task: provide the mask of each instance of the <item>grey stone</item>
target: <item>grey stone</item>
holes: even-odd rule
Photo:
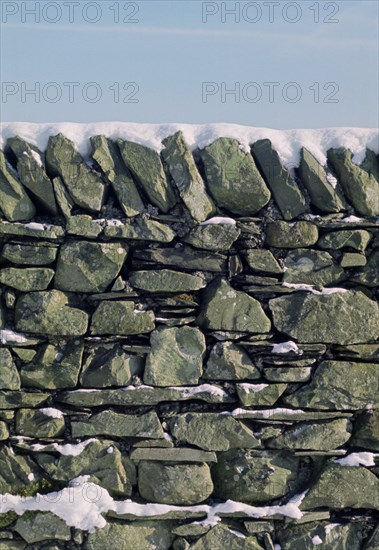
[[[359,271],[357,275],[353,278],[354,282],[361,284],[370,288],[374,288],[379,285],[379,250],[372,252],[369,258],[367,264],[363,269]]]
[[[240,234],[240,231],[236,225],[221,223],[213,224],[201,224],[192,229],[183,239],[183,241],[190,244],[196,248],[204,249],[212,251],[226,251],[230,249],[233,244],[238,238]]]
[[[191,550],[223,550],[227,548],[230,550],[262,550],[262,546],[259,544],[254,536],[246,536],[242,533],[239,534],[236,530],[229,529],[226,525],[218,525],[209,530],[207,534],[201,538],[191,546]]]
[[[6,159],[4,153],[0,149],[0,198],[1,210],[8,221],[12,222],[17,221],[25,221],[31,219],[35,215],[36,211],[35,207],[18,178],[16,173]]]
[[[59,208],[66,220],[70,219],[72,211],[75,205],[75,203],[70,195],[61,178],[56,176],[52,181],[57,204],[58,204]]]
[[[154,220],[144,220],[138,218],[136,222],[132,224],[125,224],[119,223],[106,226],[104,230],[104,236],[110,238],[120,238],[120,239],[152,241],[164,243],[169,243],[176,237],[176,233],[169,226]]]
[[[15,526],[15,531],[29,544],[50,540],[71,541],[71,530],[64,520],[61,519],[51,512],[37,512],[33,513],[25,514],[18,519]]]
[[[15,430],[18,435],[39,438],[47,438],[58,437],[64,434],[65,426],[65,421],[62,413],[56,409],[49,408],[45,409],[22,409],[17,411],[15,419]]]
[[[90,533],[83,547],[86,550],[103,550],[107,547],[112,547],[118,550],[170,550],[174,537],[172,530],[172,522],[168,521],[147,521],[149,520],[127,523],[122,523],[108,522],[106,526],[101,529],[97,529],[94,533]]]
[[[16,366],[11,353],[8,349],[4,348],[0,348],[0,390],[20,390],[20,377]]]
[[[283,276],[283,282],[294,284],[308,284],[318,286],[323,286],[340,283],[345,277],[343,269],[335,264],[332,256],[327,252],[300,248],[289,252],[284,262],[286,269]]]
[[[345,230],[329,232],[322,236],[319,240],[317,244],[321,249],[331,249],[336,250],[348,247],[352,248],[360,252],[364,252],[372,237],[371,233],[362,229],[353,229],[349,230]]]
[[[212,349],[205,367],[203,378],[207,379],[220,380],[229,380],[256,379],[260,378],[260,373],[244,349],[230,342],[218,342]]]
[[[58,248],[50,243],[31,243],[27,242],[19,243],[14,243],[10,242],[5,244],[1,252],[1,257],[6,260],[18,265],[48,265],[54,262],[58,252]]]
[[[198,290],[204,287],[205,283],[203,278],[183,272],[166,269],[161,269],[157,270],[151,270],[147,271],[141,270],[130,273],[129,278],[129,282],[133,287],[150,292],[189,292]]]
[[[351,441],[351,445],[378,452],[379,450],[379,411],[363,411],[357,418],[354,424],[354,433]]]
[[[227,265],[226,256],[216,253],[212,253],[201,250],[195,250],[191,247],[185,245],[178,248],[152,248],[140,250],[135,250],[132,257],[134,262],[147,262],[149,265],[160,264],[178,269],[201,270],[219,273],[227,270]]]
[[[301,248],[314,245],[318,239],[318,229],[316,225],[312,223],[304,221],[289,223],[279,220],[268,223],[266,227],[266,243],[267,245],[279,248]]]
[[[72,421],[72,437],[79,437],[97,435],[104,435],[118,437],[160,438],[163,438],[163,431],[157,414],[153,411],[139,415],[131,415],[113,412],[110,409],[91,416],[87,421]]]
[[[319,546],[323,550],[360,550],[362,547],[363,534],[359,524],[353,523],[348,524],[330,523],[310,523],[312,524],[290,526],[286,529],[281,530],[278,534],[278,538],[282,550],[298,550],[304,548],[314,548]]]
[[[202,451],[190,448],[137,448],[131,452],[131,458],[134,462],[138,462],[142,460],[146,461],[171,462],[217,462],[217,457],[215,453],[211,452]]]
[[[7,236],[10,235],[40,239],[60,240],[65,235],[65,231],[62,226],[34,222],[23,224],[17,222],[11,223],[0,220],[0,235],[2,234]]]
[[[0,391],[0,409],[15,409],[27,407],[37,407],[45,403],[50,396],[51,395],[47,393],[37,392],[33,393],[29,392],[21,392],[17,390],[15,391]]]
[[[237,395],[244,406],[269,406],[274,405],[287,388],[287,384],[255,384],[244,383],[240,384],[236,384]]]
[[[346,252],[348,253],[344,253],[341,259],[340,264],[341,267],[344,268],[363,267],[367,264],[367,260],[364,254],[352,253]]]
[[[72,216],[68,218],[66,226],[67,234],[72,235],[84,237],[91,239],[96,239],[102,231],[102,228],[100,224],[90,216],[85,214],[79,215]]]
[[[257,272],[263,272],[273,274],[281,274],[283,270],[271,252],[271,251],[264,249],[250,249],[245,251],[244,252],[244,256],[249,267],[252,271]]]
[[[25,268],[27,267],[19,268],[10,267],[8,268],[0,269],[0,284],[14,288],[23,292],[39,291],[47,289],[55,274],[53,270],[48,268]]]
[[[333,450],[345,444],[350,439],[352,430],[351,423],[348,419],[340,418],[328,422],[312,423],[299,423],[292,427],[287,428],[284,433],[272,440],[267,440],[268,447],[274,448],[313,450],[320,450],[324,451]]]
[[[142,311],[134,309],[134,302],[124,301],[101,301],[92,317],[92,321],[90,330],[91,334],[99,335],[110,334],[128,335],[129,334],[138,334],[151,332],[155,327],[154,319],[155,319],[153,311]]]

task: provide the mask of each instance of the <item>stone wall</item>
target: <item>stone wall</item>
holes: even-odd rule
[[[201,150],[191,152],[180,132],[163,140],[162,154],[130,141],[113,142],[101,136],[91,138],[92,158],[84,160],[64,135],[52,136],[44,153],[19,138],[9,138],[0,165],[0,330],[0,549],[74,548],[130,550],[281,549],[373,550],[378,548],[379,469],[378,362],[379,311],[377,301],[379,246],[379,169],[376,155],[368,149],[363,165],[354,164],[350,151],[339,148],[328,150],[328,166],[321,166],[308,149],[302,149],[299,169],[289,173],[268,139],[254,143],[248,155],[235,140],[222,138]]]

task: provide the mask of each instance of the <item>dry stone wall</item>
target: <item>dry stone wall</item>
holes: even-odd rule
[[[161,154],[137,143],[92,136],[92,159],[84,159],[64,135],[51,136],[45,152],[17,137],[9,138],[0,159],[0,441],[0,549],[74,549],[161,550],[276,549],[374,550],[379,548],[379,412],[379,311],[377,299],[379,251],[379,169],[377,156],[368,149],[362,166],[354,163],[349,149],[329,149],[327,166],[321,166],[311,152],[302,148],[300,168],[289,173],[268,139],[252,143],[251,154],[242,151],[237,140],[220,138],[202,150],[190,151],[181,132],[164,139]]]

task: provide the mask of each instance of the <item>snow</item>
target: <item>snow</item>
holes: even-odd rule
[[[252,392],[256,393],[260,392],[269,386],[269,384],[253,384],[245,383],[241,383],[236,385],[248,393]]]
[[[52,225],[46,224],[42,224],[34,222],[33,222],[23,225],[23,226],[26,230],[27,229],[38,231],[52,230]]]
[[[272,353],[279,354],[285,354],[291,352],[293,352],[299,355],[303,355],[303,351],[299,349],[295,342],[291,341],[286,341],[288,342],[284,342],[277,344],[273,344],[272,347]]]
[[[283,282],[281,286],[283,287],[290,288],[301,291],[308,291],[316,295],[329,295],[337,293],[343,293],[347,292],[347,289],[334,287],[335,288],[324,288],[320,291],[316,290],[313,285],[305,284],[300,284]]]
[[[331,531],[336,527],[340,525],[339,523],[332,523],[325,526],[325,533],[327,537]]]
[[[291,167],[300,165],[300,150],[302,146],[308,149],[322,165],[326,165],[326,151],[332,147],[342,147],[349,148],[354,155],[353,160],[359,164],[364,160],[366,147],[379,154],[379,134],[377,128],[359,128],[345,127],[335,128],[279,130],[266,128],[258,128],[241,125],[221,123],[200,125],[176,123],[158,124],[150,124],[119,122],[73,123],[51,123],[3,122],[0,127],[0,147],[3,148],[7,138],[18,135],[42,151],[46,150],[49,137],[62,133],[74,142],[81,154],[88,157],[91,149],[89,138],[95,135],[102,134],[112,139],[120,138],[130,140],[152,148],[158,151],[162,149],[162,140],[181,129],[186,141],[192,150],[198,147],[202,148],[208,145],[220,137],[227,137],[236,139],[240,142],[242,150],[249,152],[249,145],[260,139],[269,138],[277,151],[284,165]]]
[[[201,393],[210,393],[211,395],[223,397],[228,396],[227,392],[226,392],[221,388],[219,386],[215,386],[210,384],[202,384],[202,385],[191,387],[167,387],[167,389],[180,391],[184,395],[195,395]]]
[[[315,545],[319,545],[323,543],[322,539],[317,535],[312,538],[312,544]]]
[[[226,217],[213,217],[201,223],[198,225],[202,225],[219,224],[236,225],[236,221],[234,219]]]
[[[362,465],[368,467],[375,466],[375,457],[379,456],[379,453],[363,452],[359,452],[355,453],[351,453],[345,457],[334,461],[342,466],[346,466],[355,467]]]
[[[98,441],[94,437],[76,444],[65,444],[61,445],[56,443],[46,444],[47,445],[38,444],[34,444],[30,446],[30,450],[35,452],[46,451],[53,451],[65,456],[79,456],[90,443]]]
[[[0,330],[0,339],[2,344],[11,344],[24,343],[28,341],[28,338],[21,334],[13,331],[14,330],[8,329],[4,329]]]
[[[33,473],[29,473],[28,476],[28,480],[30,481],[34,481],[35,477]]]
[[[262,418],[270,418],[276,415],[299,415],[305,412],[301,409],[294,409],[280,408],[259,410],[238,408],[230,412],[226,411],[219,414],[230,415],[236,417],[253,414],[261,417]]]
[[[40,155],[36,151],[32,150],[31,153],[32,156],[39,166],[41,167],[43,166],[42,161]]]
[[[241,538],[245,539],[246,537],[247,536],[242,533],[242,532],[234,530],[235,529],[229,529],[229,531],[239,538]]]
[[[120,501],[114,501],[106,489],[88,481],[91,476],[83,475],[72,480],[67,487],[60,491],[42,495],[38,494],[31,497],[24,497],[7,493],[0,496],[0,513],[3,514],[13,510],[20,516],[27,511],[50,511],[65,521],[67,525],[86,531],[93,532],[98,528],[106,527],[106,521],[102,514],[112,511],[118,515],[129,514],[139,517],[152,517],[178,511],[191,512],[203,512],[208,517],[199,524],[214,525],[220,521],[220,514],[243,513],[250,517],[258,518],[270,515],[279,515],[299,520],[303,514],[299,508],[306,492],[292,498],[287,504],[281,505],[257,507],[231,500],[212,506],[207,505],[181,506],[158,504],[151,503],[143,504],[136,503],[130,500]]]
[[[349,216],[339,220],[339,222],[344,223],[355,223],[364,222],[364,219],[357,217],[353,215]]]
[[[47,416],[55,419],[59,419],[63,417],[64,416],[62,412],[58,409],[53,408],[49,407],[51,408],[46,408],[38,409],[39,411],[40,412]]]
[[[336,187],[338,182],[336,178],[335,178],[329,171],[326,176],[328,181],[335,190]]]

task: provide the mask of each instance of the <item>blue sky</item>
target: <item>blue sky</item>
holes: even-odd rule
[[[142,122],[183,122],[192,123],[227,122],[276,128],[297,128],[339,126],[378,126],[378,2],[374,0],[343,0],[339,2],[310,1],[250,2],[241,1],[211,2],[179,0],[127,2],[114,0],[91,2],[86,0],[51,2],[47,0],[22,2],[1,0],[2,15],[1,62],[1,119],[6,121],[59,122],[121,121]]]

